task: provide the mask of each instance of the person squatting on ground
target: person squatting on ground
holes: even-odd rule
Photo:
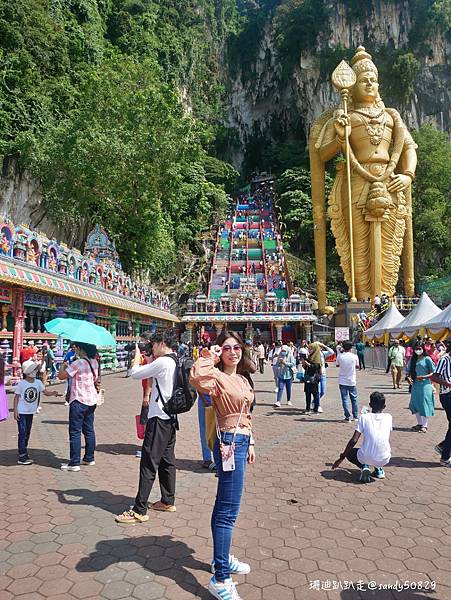
[[[175,462],[175,451],[177,419],[168,415],[163,408],[173,394],[176,363],[177,358],[173,348],[177,342],[170,334],[156,335],[153,339],[153,362],[141,366],[141,353],[137,344],[135,351],[134,363],[131,371],[131,378],[139,380],[152,378],[152,386],[146,428],[141,452],[139,485],[133,508],[115,517],[118,523],[148,522],[147,509],[168,512],[175,512],[176,471]],[[161,492],[161,500],[148,506],[148,501],[157,473]]]
[[[448,429],[444,440],[434,448],[441,456],[440,465],[451,468],[451,341],[446,341],[446,352],[439,361],[431,378],[433,382],[440,384],[440,393],[439,398],[448,420]]]
[[[33,416],[37,411],[41,392],[46,396],[60,397],[61,393],[57,391],[48,391],[40,380],[36,379],[36,373],[39,368],[39,364],[32,359],[29,359],[22,364],[22,371],[24,378],[15,386],[14,405],[14,418],[17,422],[18,430],[18,464],[23,465],[30,465],[34,462],[29,458],[28,451],[28,444],[31,432],[33,421]]]
[[[367,483],[371,481],[371,477],[380,479],[385,477],[384,467],[391,459],[390,436],[392,429],[392,415],[383,412],[385,405],[385,396],[378,392],[373,392],[370,396],[370,404],[371,412],[362,412],[358,420],[354,434],[346,446],[343,452],[333,465],[331,469],[336,469],[341,463],[346,458],[361,470],[360,481]],[[354,448],[362,434],[364,436],[362,448]],[[371,474],[370,466],[375,467]]]
[[[246,574],[250,572],[250,567],[230,554],[233,528],[239,512],[244,483],[246,464],[253,464],[255,460],[254,442],[252,437],[251,416],[251,408],[253,401],[253,391],[247,379],[238,373],[248,371],[245,364],[244,345],[240,336],[234,332],[223,332],[219,337],[216,345],[209,350],[204,348],[199,359],[193,366],[190,379],[191,384],[201,393],[210,395],[215,412],[217,424],[217,435],[214,443],[213,452],[218,474],[218,487],[211,522],[214,552],[212,567],[214,574],[209,584],[209,592],[219,600],[240,600],[231,574]]]
[[[339,367],[339,386],[344,414],[344,420],[349,421],[358,420],[358,406],[356,380],[356,368],[358,364],[358,357],[351,352],[352,344],[350,341],[344,341],[342,345],[343,351],[337,354],[336,367]],[[349,410],[349,399],[350,397],[352,408],[352,418]]]
[[[94,423],[94,415],[99,397],[98,393],[100,386],[100,367],[97,358],[97,351],[96,346],[79,342],[74,342],[74,348],[78,358],[69,365],[63,361],[58,375],[59,379],[64,381],[70,377],[69,420],[70,461],[61,465],[61,469],[67,471],[79,471],[81,459],[81,434],[83,433],[85,440],[85,451],[82,464],[90,466],[95,466],[94,454],[96,445]]]
[[[288,346],[283,345],[277,359],[278,381],[278,385],[276,401],[274,404],[275,407],[280,407],[284,389],[286,389],[287,403],[288,406],[292,406],[291,399],[291,391],[294,378],[295,360],[292,354],[289,350]]]
[[[426,433],[428,428],[428,417],[434,416],[434,389],[430,378],[434,371],[435,366],[431,358],[425,354],[424,347],[422,343],[417,343],[414,348],[414,353],[407,366],[408,376],[408,381],[411,386],[411,397],[409,405],[409,409],[416,417],[418,424],[412,427],[412,431],[417,431],[422,433]]]

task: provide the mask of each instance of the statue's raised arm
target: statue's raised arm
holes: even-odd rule
[[[384,106],[379,94],[378,71],[364,47],[359,47],[352,61],[352,69],[355,74],[355,84],[342,94],[347,110],[340,106],[321,115],[312,126],[309,143],[311,170],[318,300],[320,309],[324,310],[326,306],[326,206],[324,190],[324,164],[341,153],[345,156],[348,143],[349,170],[343,161],[337,161],[334,185],[328,199],[328,213],[349,294],[362,301],[384,293],[391,297],[395,294],[401,260],[403,265],[405,293],[411,297],[414,293],[411,183],[415,176],[416,162],[416,145],[397,111]]]

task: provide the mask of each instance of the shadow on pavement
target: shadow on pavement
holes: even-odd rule
[[[198,460],[186,459],[180,459],[176,458],[176,468],[179,470],[191,472],[211,474],[212,472],[207,469],[202,468],[202,462]]]
[[[395,466],[413,468],[420,468],[441,467],[439,460],[439,455],[437,455],[437,461],[420,461],[413,457],[400,457],[392,456],[389,465],[391,466]]]
[[[345,468],[339,468],[335,470],[330,469],[321,471],[320,473],[322,477],[328,480],[332,480],[344,482],[353,484],[364,485],[359,480],[359,470],[349,470]]]
[[[96,447],[96,452],[98,452],[115,455],[135,455],[137,450],[141,448],[142,444],[138,439],[136,444],[123,444],[119,443],[109,444],[98,444]],[[139,464],[138,460],[136,464]]]
[[[60,465],[64,462],[64,459],[60,459],[52,452],[46,449],[41,449],[29,448],[29,457],[33,460],[35,465],[56,469],[60,469]],[[17,466],[18,454],[17,449],[5,450],[0,452],[0,464],[3,466]],[[25,469],[22,465],[20,468]]]
[[[203,587],[189,570],[208,570],[209,565],[193,558],[194,550],[181,541],[166,534],[160,537],[148,536],[108,540],[97,542],[95,550],[88,556],[81,559],[75,567],[78,572],[99,572],[113,565],[123,562],[134,562],[147,571],[172,580],[184,590],[201,598],[207,598],[211,597],[208,591]],[[150,589],[152,585],[151,579],[148,584]]]
[[[118,514],[128,509],[129,506],[133,505],[134,499],[124,495],[114,494],[108,491],[97,491],[85,488],[69,489],[63,491],[50,488],[47,490],[56,494],[60,503],[71,505],[80,505],[93,506],[114,514]]]

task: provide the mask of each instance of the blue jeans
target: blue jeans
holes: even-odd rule
[[[17,422],[18,428],[18,449],[19,457],[24,457],[28,455],[28,443],[32,427],[33,419],[33,414],[20,414]]]
[[[283,394],[284,386],[286,389],[287,401],[288,403],[291,399],[291,390],[293,379],[283,379],[279,377],[278,379],[278,383],[277,402],[281,402],[281,401]]]
[[[230,577],[229,559],[233,528],[239,512],[242,493],[250,439],[248,435],[237,434],[235,438],[235,470],[224,472],[222,468],[222,460],[218,438],[216,438],[213,453],[218,475],[218,485],[216,498],[211,520],[212,533],[214,550],[215,578],[221,583]],[[230,444],[233,438],[233,432],[221,432],[222,443]]]
[[[70,450],[70,456],[69,465],[74,466],[80,464],[81,454],[81,433],[83,433],[85,440],[85,449],[84,460],[89,461],[93,461],[96,442],[94,427],[94,413],[97,405],[90,406],[83,404],[76,400],[70,402],[69,413],[69,428]]]
[[[349,410],[348,400],[351,399],[352,410],[352,414],[353,418],[358,418],[357,390],[356,386],[349,386],[340,384],[339,386],[344,414],[345,418],[349,418],[351,416]]]
[[[211,461],[211,452],[208,446],[206,438],[205,406],[202,399],[199,395],[197,400],[198,410],[198,419],[200,439],[202,452],[202,456],[204,461]]]
[[[327,387],[327,380],[326,375],[322,374],[320,377],[319,386],[319,395],[320,399],[325,395]]]

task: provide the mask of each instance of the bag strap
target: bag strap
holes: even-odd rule
[[[171,353],[166,355],[168,357],[172,358],[172,359],[175,363],[175,367],[173,381],[173,387],[171,397],[174,392],[176,386],[177,380],[177,369],[179,365],[179,362],[177,358],[174,353]],[[161,401],[164,406],[168,403],[165,401],[160,388],[157,377],[154,377],[158,393],[158,395],[155,401],[161,400]]]
[[[82,358],[82,359],[87,361],[88,364],[90,368],[94,380],[94,384],[96,382],[98,378],[97,377],[95,374],[94,369],[89,359],[85,357]]]

